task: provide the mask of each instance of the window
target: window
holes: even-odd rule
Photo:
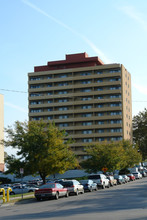
[[[106,139],[102,138],[98,138],[98,141],[104,141]]]
[[[99,126],[100,125],[104,124],[104,121],[98,121]]]
[[[105,97],[101,96],[98,96],[97,99],[103,99]]]
[[[114,70],[110,70],[109,73],[113,73],[120,72],[120,69],[112,69]]]
[[[68,118],[68,115],[59,115],[59,119],[64,119]]]
[[[69,84],[66,82],[62,82],[64,83],[58,83],[58,86],[65,86]]]
[[[92,114],[90,113],[86,113],[88,114],[82,114],[82,117],[92,117]]]
[[[122,129],[120,128],[113,128],[115,129],[111,129],[112,134],[114,132],[122,132]]]
[[[47,79],[51,79],[53,77],[51,76],[47,76]]]
[[[112,136],[111,141],[117,141],[122,140],[122,137],[113,137]]]
[[[53,118],[53,116],[48,116],[48,120],[52,120]]]
[[[52,84],[48,84],[47,87],[52,87]]]
[[[121,103],[112,103],[111,102],[110,107],[114,107],[121,106]]]
[[[113,124],[121,124],[122,122],[122,120],[111,120],[110,123]]]
[[[30,97],[41,96],[41,93],[32,93],[31,92]]]
[[[92,105],[86,105],[81,107],[83,109],[88,109],[92,108]]]
[[[103,82],[103,79],[98,79],[97,82],[100,83],[98,82]]]
[[[67,94],[67,91],[63,90],[64,91],[59,91],[58,94]]]
[[[30,104],[33,105],[38,104],[42,104],[42,101],[31,101]]]
[[[90,72],[89,72],[84,72],[79,74],[82,76],[92,75],[91,74]]]
[[[62,78],[66,78],[67,76],[65,73],[64,75],[60,75],[57,77]]]
[[[97,132],[100,133],[104,133],[104,129],[98,129]]]
[[[92,122],[83,122],[82,124],[83,126],[92,125]]]
[[[103,104],[98,104],[97,106],[98,108],[102,108],[103,106]]]
[[[85,84],[90,84],[92,82],[90,81],[83,81],[80,83]]]
[[[84,138],[83,141],[84,143],[88,142],[92,142],[93,141],[92,138]]]
[[[36,80],[40,80],[42,78],[38,77],[30,77],[30,79],[31,81]]]
[[[103,89],[104,88],[101,87],[97,88],[97,91],[102,91]]]
[[[86,101],[87,100],[91,100],[93,98],[89,97],[85,97],[81,98],[81,100]]]
[[[49,92],[46,94],[51,95],[52,95],[52,92]]]
[[[92,134],[92,130],[84,130],[83,129],[82,134]]]
[[[110,115],[121,115],[123,113],[121,111],[118,111],[114,112],[110,112]]]
[[[112,82],[115,81],[120,81],[122,79],[118,78],[112,78],[108,81]]]
[[[41,85],[30,85],[30,89],[37,88],[41,88]]]
[[[64,110],[68,110],[68,107],[59,107],[58,111],[59,110],[60,111]]]
[[[42,109],[31,109],[30,112],[33,113],[42,112]]]
[[[54,101],[52,100],[48,100],[48,103],[52,103]]]
[[[110,95],[110,98],[121,98],[121,95]]]
[[[96,74],[103,74],[103,72],[101,71],[96,71]]]
[[[32,117],[33,122],[34,121],[43,119],[41,118],[43,117]]]
[[[104,116],[104,113],[100,112],[102,113],[98,113],[97,116]]]
[[[60,127],[68,127],[68,123],[63,123],[61,124],[57,125]]]
[[[53,111],[53,108],[48,108],[48,111]]]
[[[81,92],[91,92],[93,90],[89,89],[82,89]]]
[[[60,103],[63,102],[67,102],[69,100],[65,99],[59,99],[58,103],[59,101]]]

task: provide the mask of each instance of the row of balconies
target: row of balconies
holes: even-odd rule
[[[91,79],[90,80],[94,79],[113,78],[118,76],[121,77],[121,73],[119,72],[115,72],[117,73],[113,73],[113,75],[110,73],[97,74],[95,73],[96,74],[87,75],[83,76],[79,75],[69,77],[61,78],[58,77],[56,78],[47,79],[48,74],[47,76],[46,74],[46,78],[38,80],[30,80],[30,78],[29,78],[29,82],[30,86],[32,84],[39,84],[52,83],[57,82],[72,81],[78,81],[87,79],[87,80]],[[32,76],[32,72],[30,75],[29,73],[29,77],[31,77]],[[34,75],[39,75],[38,73]],[[45,78],[45,75],[44,76]]]
[[[66,110],[59,111],[57,108],[57,110],[53,109],[53,111],[48,111],[46,108],[46,111],[39,112],[35,112],[31,113],[30,111],[29,115],[30,117],[33,116],[47,116],[54,115],[52,116],[56,115],[69,114],[87,113],[100,112],[107,112],[118,111],[122,111],[122,106],[110,107],[105,107],[105,106],[100,108],[96,107],[94,109],[94,107],[87,109],[77,108]]]
[[[81,108],[80,106],[88,105],[92,105],[92,108],[94,108],[94,105],[97,104],[104,104],[105,106],[103,106],[109,110],[109,106],[107,106],[106,105],[114,103],[121,103],[122,99],[120,98],[110,98],[108,99],[95,99],[83,101],[84,100],[76,101],[59,102],[48,103],[40,104],[35,104],[31,105],[30,103],[29,108],[30,109],[37,109],[41,108],[45,110],[46,107],[46,111],[48,111],[47,108],[59,107],[64,106],[70,107],[70,110],[82,109]],[[56,110],[54,111],[58,110],[58,108],[53,110]],[[95,108],[97,108],[96,106]]]
[[[108,86],[117,85],[121,85],[121,81],[115,81],[111,82],[109,81],[107,82],[94,83],[86,84],[72,84],[63,86],[55,85],[51,87],[47,87],[46,85],[46,87],[36,88],[29,88],[29,93],[39,92],[52,91],[67,89],[67,90],[70,89],[78,89],[94,87],[101,87]]]
[[[83,96],[85,97],[95,95],[104,95],[117,94],[121,94],[121,90],[109,90],[93,91],[93,90],[89,92],[73,92],[69,94],[57,95],[53,94],[47,95],[47,93],[43,93],[43,95],[41,92],[39,96],[29,96],[29,100],[31,101],[31,100],[35,101],[36,100],[43,100],[48,99],[46,100],[51,99],[59,98],[74,97],[79,97],[79,96],[83,97]],[[31,93],[34,94],[38,94],[36,93]]]

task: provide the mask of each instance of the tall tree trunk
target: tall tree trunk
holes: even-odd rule
[[[39,171],[39,173],[43,181],[43,184],[47,183],[46,182],[46,174]]]

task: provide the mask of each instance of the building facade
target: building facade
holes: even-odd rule
[[[84,151],[85,145],[103,141],[118,141],[124,139],[132,140],[132,111],[131,88],[131,75],[122,64],[105,64],[97,57],[90,57],[85,53],[76,54],[66,55],[66,59],[64,60],[48,62],[47,66],[40,66],[34,67],[34,72],[28,73],[29,109],[29,120],[40,120],[42,119],[47,122],[54,121],[57,126],[62,129],[65,129],[68,134],[75,142],[70,146],[80,160],[86,159],[88,156]]]
[[[2,94],[0,94],[0,141],[4,139],[4,98]],[[3,172],[4,170],[4,145],[0,143],[0,172]]]

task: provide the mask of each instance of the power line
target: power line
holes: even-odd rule
[[[0,89],[0,90],[5,91],[11,92],[22,93],[26,93],[28,92],[22,91],[12,90],[4,89]]]

